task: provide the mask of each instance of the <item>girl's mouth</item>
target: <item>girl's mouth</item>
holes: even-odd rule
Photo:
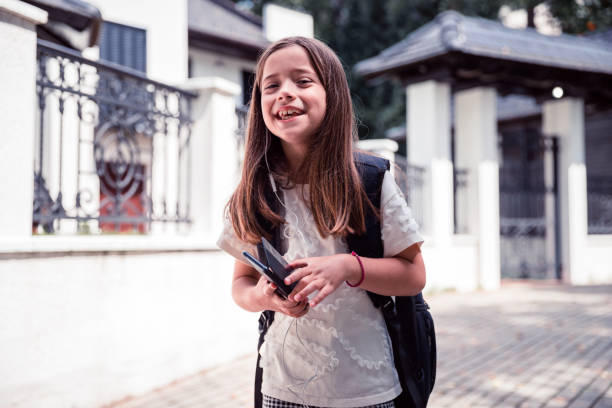
[[[303,114],[303,111],[293,108],[289,108],[287,109],[283,109],[278,112],[277,115],[278,118],[283,121],[287,121],[292,119]]]

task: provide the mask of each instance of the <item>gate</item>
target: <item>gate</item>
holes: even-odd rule
[[[523,130],[502,132],[501,145],[502,164],[500,168],[500,217],[501,279],[560,279],[560,246],[558,217],[559,211],[557,196],[557,142],[556,138],[544,137],[536,130],[527,131]]]

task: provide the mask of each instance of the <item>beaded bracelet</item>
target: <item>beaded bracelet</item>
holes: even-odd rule
[[[348,286],[352,287],[356,287],[360,286],[363,282],[365,278],[365,270],[362,262],[360,258],[356,252],[352,251],[351,255],[355,257],[359,263],[361,271],[361,277],[357,284],[352,284],[347,281],[345,281]]]

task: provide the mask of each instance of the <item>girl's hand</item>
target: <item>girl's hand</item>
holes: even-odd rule
[[[301,301],[285,300],[276,293],[277,286],[262,276],[257,283],[257,289],[261,296],[261,302],[265,310],[272,310],[296,318],[303,316],[308,312],[309,306],[307,301]]]
[[[318,294],[310,302],[311,307],[315,306],[332,293],[346,280],[355,281],[359,279],[360,269],[356,272],[355,267],[359,268],[358,263],[354,260],[350,254],[337,254],[337,255],[300,259],[291,263],[289,267],[295,269],[285,280],[286,285],[298,281],[299,282],[288,298],[298,302],[307,301],[307,297],[313,292],[318,290]]]

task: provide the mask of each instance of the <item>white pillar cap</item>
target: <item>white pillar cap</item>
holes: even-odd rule
[[[28,21],[36,25],[39,24],[45,24],[48,20],[48,14],[46,11],[22,1],[14,0],[0,0],[0,11],[8,13]]]
[[[241,87],[236,83],[220,77],[199,77],[195,78],[189,78],[185,83],[180,86],[183,89],[190,91],[195,91],[199,92],[208,90],[223,94],[230,96],[235,96],[241,94]]]

